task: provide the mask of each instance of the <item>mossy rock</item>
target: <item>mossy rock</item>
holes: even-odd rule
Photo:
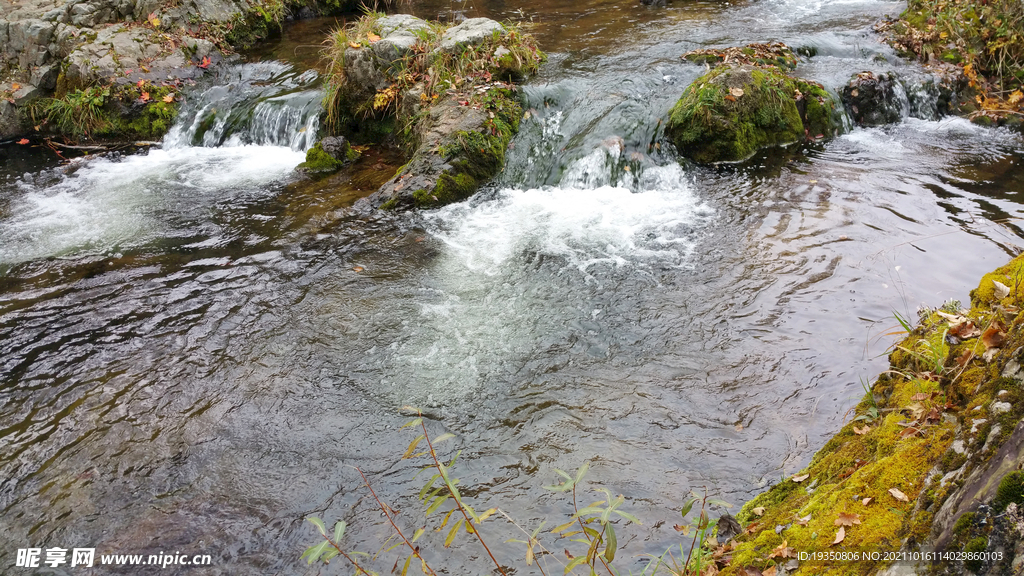
[[[308,173],[326,173],[335,172],[358,158],[360,154],[352,148],[344,138],[338,137],[328,137],[318,142],[306,152],[306,160],[297,166],[296,170]]]
[[[737,162],[748,158],[761,148],[818,139],[834,135],[840,126],[840,116],[834,98],[820,85],[791,77],[774,68],[759,68],[750,66],[716,68],[697,79],[683,94],[671,111],[665,131],[680,153],[700,163]]]

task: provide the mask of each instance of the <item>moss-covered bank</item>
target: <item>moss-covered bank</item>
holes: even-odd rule
[[[912,57],[940,70],[953,70],[947,83],[960,94],[952,112],[966,115],[983,124],[1005,124],[1021,129],[1024,114],[1024,5],[1018,0],[967,0],[952,2],[945,0],[910,0],[905,11],[897,19],[885,21],[878,26],[896,50],[905,56]]]
[[[1024,255],[983,278],[973,293],[969,311],[953,305],[923,312],[917,325],[892,349],[890,369],[880,376],[850,416],[850,421],[815,456],[804,471],[782,481],[744,506],[738,517],[747,529],[737,540],[722,574],[746,574],[749,567],[759,571],[786,568],[797,574],[871,574],[887,568],[893,561],[884,552],[912,551],[989,552],[983,555],[920,565],[917,573],[1008,573],[1016,555],[1024,559],[1019,508],[1024,502],[1024,476],[1016,470],[1024,463],[1024,369],[1024,313]],[[861,561],[845,561],[835,554],[861,553]],[[793,558],[798,551],[812,554],[809,559]],[[881,553],[864,561],[864,552]],[[827,559],[814,560],[814,552]]]

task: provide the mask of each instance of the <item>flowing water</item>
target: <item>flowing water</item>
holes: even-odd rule
[[[191,96],[181,119],[161,148],[143,154],[83,159],[55,167],[37,151],[7,145],[0,182],[0,565],[12,565],[18,547],[93,547],[104,554],[211,553],[212,567],[164,569],[181,574],[317,574],[297,557],[315,539],[306,515],[348,520],[352,548],[374,551],[388,531],[354,468],[359,466],[410,527],[417,523],[418,461],[399,460],[413,434],[399,429],[409,403],[427,411],[431,433],[456,432],[464,491],[482,506],[498,505],[525,526],[562,519],[569,509],[565,495],[543,491],[560,470],[591,462],[589,479],[629,498],[626,508],[644,519],[644,526],[619,529],[629,568],[677,540],[678,508],[693,489],[739,503],[799,468],[843,423],[871,377],[884,368],[893,312],[966,297],[981,276],[1019,251],[1023,147],[1021,136],[935,115],[925,72],[895,59],[868,30],[872,22],[901,5],[870,0],[763,0],[759,2],[673,2],[666,9],[597,0],[586,3],[416,4],[427,17],[487,16],[531,21],[551,60],[522,91],[529,112],[498,180],[469,201],[419,214],[359,216],[344,208],[391,175],[401,159],[370,150],[349,175],[311,182],[293,172],[315,132],[319,87],[308,53],[324,23],[299,23],[261,56],[292,61],[241,64]],[[687,49],[772,40],[818,50],[797,72],[835,89],[861,70],[897,71],[906,83],[906,118],[896,126],[851,130],[833,141],[796,151],[770,151],[739,167],[698,168],[680,162],[659,143],[659,120],[703,68],[679,61]],[[467,540],[450,552],[433,545],[425,555],[453,575],[488,570],[478,549]],[[498,556],[510,562],[522,552],[502,518],[487,533]]]

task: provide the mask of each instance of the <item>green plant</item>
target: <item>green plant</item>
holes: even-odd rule
[[[110,87],[93,86],[68,92],[63,97],[43,100],[37,109],[52,124],[61,132],[78,136],[86,136],[105,128],[107,123],[103,116],[102,109],[106,100],[110,95]]]

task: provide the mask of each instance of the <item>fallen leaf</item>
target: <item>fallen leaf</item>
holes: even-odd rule
[[[140,66],[140,68],[143,72],[148,73],[150,72],[150,69],[148,67],[144,66]]]
[[[847,526],[858,525],[861,523],[859,514],[855,514],[840,512],[835,520],[833,525],[840,526]]]
[[[863,428],[859,428],[855,425],[853,428],[854,433],[858,435],[864,435],[870,432],[871,428],[868,426],[864,426]]]
[[[940,310],[936,310],[936,314],[941,317],[947,320],[952,324],[960,323],[966,320],[963,316],[955,314],[951,314]]]
[[[955,359],[959,367],[963,367],[974,358],[974,352],[968,349],[963,351],[963,352],[960,356]]]
[[[927,400],[931,398],[931,393],[919,392],[912,396],[911,400],[918,401]]]
[[[689,525],[681,525],[677,524],[672,527],[678,532],[681,532],[684,536],[688,536],[691,526]]]
[[[745,91],[741,88],[731,88],[730,90],[730,94],[735,97],[738,98],[743,96]]]
[[[832,545],[840,544],[845,538],[845,528],[841,526],[837,532],[834,540]]]
[[[364,269],[364,268],[360,266],[356,266],[352,268],[352,270],[358,273],[358,272],[362,272]]]
[[[743,430],[743,425],[741,424],[737,424],[734,426],[734,430],[738,432]]]
[[[150,100],[150,96],[149,92],[144,91],[141,93],[140,100],[143,102],[147,102]]]
[[[197,65],[198,67],[203,69],[207,69],[211,63],[209,56],[204,56],[201,62]]]
[[[1024,97],[1024,93],[1019,89],[1013,92],[1009,95],[1007,99],[1010,104],[1014,105],[1020,102]]]
[[[784,539],[783,542],[769,553],[768,558],[792,558],[797,556],[794,549],[788,546],[788,542]]]
[[[146,81],[142,79],[140,79],[139,81],[138,79],[137,85],[140,89],[141,88],[145,85]]]
[[[799,483],[805,480],[809,477],[809,474],[803,474],[805,475],[794,476],[791,478],[793,482]]]
[[[367,32],[367,39],[368,39],[370,43],[374,43],[380,40],[381,38],[380,36],[371,32]]]
[[[904,411],[909,411],[913,420],[919,420],[924,414],[926,410],[924,406],[919,402],[914,402],[902,410]]]
[[[174,101],[175,95],[174,93],[170,93],[166,95],[162,99],[164,103],[169,103]]]
[[[30,142],[27,138],[23,138],[19,140],[18,139],[17,144],[22,145],[30,144],[28,143]]]
[[[919,429],[912,426],[907,426],[899,435],[900,439],[918,434],[920,431]]]
[[[723,98],[727,101],[733,102],[738,101],[736,100],[738,99],[730,94],[726,94]]]
[[[977,337],[981,335],[981,331],[975,326],[973,322],[969,320],[965,320],[950,327],[949,334],[963,340]]]
[[[18,91],[21,87],[22,86],[18,83],[12,83],[12,89],[11,87],[12,92],[14,92]]]
[[[866,506],[874,499],[871,497],[866,497],[861,501],[862,505]]]
[[[998,323],[994,323],[985,330],[980,339],[987,349],[1000,347],[1006,340],[1006,334],[1001,330],[1002,326]]]
[[[350,42],[348,43],[349,47],[350,47],[354,49],[358,49],[362,47],[361,44],[354,42]]]
[[[761,572],[761,576],[777,576],[777,569],[775,565],[773,565]]]
[[[756,507],[751,510],[755,515],[760,516],[758,517],[763,516],[763,515],[765,511],[765,507]]]
[[[751,522],[744,530],[744,534],[750,535],[755,533],[758,529],[760,525],[760,522]]]
[[[887,491],[898,500],[905,502],[909,502],[909,499],[903,492],[896,488],[891,488]]]
[[[812,517],[809,513],[808,515],[804,517],[800,517],[796,518],[795,522],[799,525],[802,526],[807,526]]]
[[[1000,282],[993,280],[994,292],[996,299],[1001,300],[1009,296],[1010,292],[1010,288],[1004,284]]]
[[[929,413],[925,417],[925,423],[936,423],[941,420],[941,415],[939,410],[937,407],[933,407]]]

